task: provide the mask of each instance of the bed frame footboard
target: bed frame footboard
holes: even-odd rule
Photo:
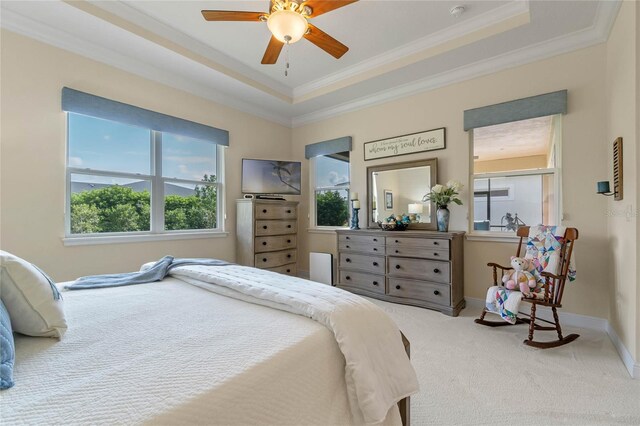
[[[401,416],[402,424],[404,426],[410,426],[410,397],[406,397],[398,402],[399,411]],[[402,340],[408,357],[410,358],[410,343],[403,333],[401,333]]]

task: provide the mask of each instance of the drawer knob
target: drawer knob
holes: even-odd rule
[[[399,290],[401,287],[400,285],[396,285],[395,288]]]
[[[351,263],[351,259],[350,258],[346,258],[346,262],[349,263]]]
[[[439,245],[439,242],[435,241],[432,243],[435,245]]]
[[[287,254],[287,258],[291,258],[291,254]]]
[[[346,240],[350,240],[350,237],[348,236],[346,236]]]
[[[376,286],[380,285],[379,284],[377,281],[373,281],[373,285]]]
[[[348,245],[346,245],[346,248],[350,248],[350,246]]]
[[[399,243],[399,240],[395,240],[395,243]]]
[[[290,209],[285,212],[289,213],[292,213],[292,211]]]
[[[346,276],[345,279],[347,280],[351,280],[351,277],[350,276]]]
[[[264,225],[263,228],[264,229],[266,230],[267,229],[267,225]]]
[[[439,295],[441,293],[437,290],[434,290],[433,294],[435,295]]]
[[[374,247],[373,250],[374,251],[378,251],[378,249]]]
[[[263,258],[263,260],[262,258],[263,262],[267,262],[267,258]]]
[[[396,269],[400,269],[402,267],[400,265],[396,265],[395,267]]]
[[[440,273],[440,270],[437,268],[436,268],[432,271],[435,273]]]
[[[373,238],[373,241],[376,242],[379,240],[377,238]]]
[[[439,256],[439,253],[435,252],[432,254],[435,256]]]
[[[265,242],[262,242],[263,247],[264,246],[268,245],[267,244],[266,240]]]
[[[398,251],[396,248],[395,253],[399,253],[399,249]]]
[[[375,262],[374,260],[373,265],[374,266],[378,266],[378,262]]]
[[[292,271],[289,269],[287,269],[286,272],[289,273]]]
[[[267,213],[267,209],[263,209],[262,211],[263,213]]]
[[[288,224],[290,225],[287,225],[287,228],[292,228],[292,225]]]
[[[291,240],[289,239],[288,238],[287,243],[291,243]]]

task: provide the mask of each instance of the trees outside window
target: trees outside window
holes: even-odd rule
[[[68,149],[67,168],[69,194],[68,207],[68,235],[89,234],[147,232],[157,233],[181,230],[219,229],[219,208],[218,147],[213,143],[150,130],[92,117],[69,113]],[[162,201],[154,203],[154,197]]]

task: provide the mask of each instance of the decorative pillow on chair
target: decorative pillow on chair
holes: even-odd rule
[[[13,370],[15,358],[15,347],[11,324],[8,312],[0,299],[0,390],[9,388],[14,385],[13,376]]]
[[[28,262],[7,252],[0,251],[0,297],[8,312],[12,322],[13,331],[32,336],[55,337],[61,337],[67,329],[61,298],[57,288],[51,279],[43,272],[35,266]]]

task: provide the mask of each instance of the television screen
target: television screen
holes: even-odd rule
[[[301,162],[266,160],[242,159],[242,192],[252,194],[282,194],[299,195],[301,186]]]

